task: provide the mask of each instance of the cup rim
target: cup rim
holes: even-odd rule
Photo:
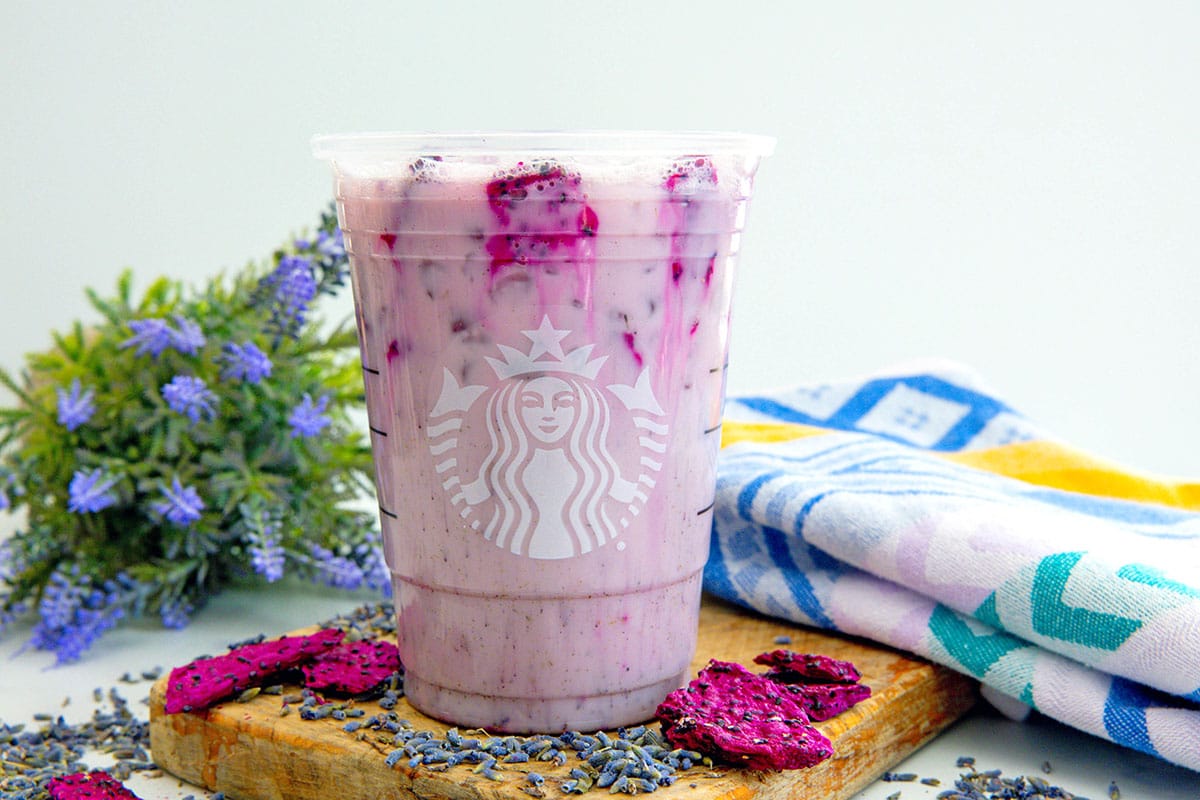
[[[389,131],[318,134],[311,138],[312,153],[317,159],[332,160],[349,156],[488,155],[528,154],[532,151],[548,154],[644,155],[707,155],[728,154],[763,157],[773,154],[776,138],[767,135],[713,131],[617,130],[464,130],[460,131]]]

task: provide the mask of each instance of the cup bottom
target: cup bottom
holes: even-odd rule
[[[485,729],[491,732],[516,734],[557,733],[570,729],[585,732],[634,725],[650,720],[658,706],[669,693],[687,683],[687,671],[668,679],[635,689],[597,696],[548,698],[497,697],[451,689],[423,679],[409,672],[405,676],[405,695],[416,709],[433,718],[449,721],[461,726]]]

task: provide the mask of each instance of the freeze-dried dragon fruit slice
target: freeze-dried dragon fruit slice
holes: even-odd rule
[[[861,680],[861,675],[855,666],[850,662],[819,654],[806,654],[784,649],[780,649],[760,654],[753,659],[755,663],[773,668],[768,674],[771,679],[784,683],[835,683],[852,684]]]
[[[811,766],[831,756],[834,751],[828,738],[811,726],[804,709],[789,696],[779,691],[782,687],[764,676],[753,674],[738,664],[713,660],[687,687],[672,692],[655,712],[662,723],[663,734],[673,746],[696,750],[736,765],[763,770],[795,769]]]
[[[52,778],[45,786],[51,800],[139,800],[138,796],[128,789],[119,781],[103,771],[84,772]]]
[[[368,691],[401,669],[398,650],[395,644],[381,640],[343,643],[320,655],[302,667],[305,684],[308,688],[355,694]]]
[[[788,693],[795,702],[804,708],[810,720],[817,722],[826,720],[838,715],[871,696],[871,688],[864,684],[827,683],[825,684],[779,684],[780,690]],[[767,678],[774,679],[769,674]]]
[[[172,670],[168,680],[164,709],[167,714],[201,710],[234,693],[264,683],[270,676],[297,667],[338,644],[344,638],[344,632],[337,629],[326,629],[307,636],[285,636],[278,639],[243,645],[224,655],[200,659]]]

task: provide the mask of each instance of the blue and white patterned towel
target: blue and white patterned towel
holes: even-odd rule
[[[803,388],[756,397],[731,398],[727,406],[711,555],[704,578],[707,591],[769,615],[870,639],[910,651],[977,678],[986,686],[1076,728],[1197,771],[1200,762],[1200,484],[1167,482],[1129,473],[1059,443],[986,391],[961,368]]]

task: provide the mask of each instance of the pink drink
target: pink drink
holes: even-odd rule
[[[668,692],[684,683],[695,644],[702,568],[707,558],[723,397],[733,273],[753,172],[771,142],[757,137],[590,134],[463,135],[331,137],[315,141],[314,150],[334,163],[339,211],[351,262],[386,555],[394,577],[399,643],[409,699],[421,711],[455,723],[501,731],[587,730],[645,721]]]

